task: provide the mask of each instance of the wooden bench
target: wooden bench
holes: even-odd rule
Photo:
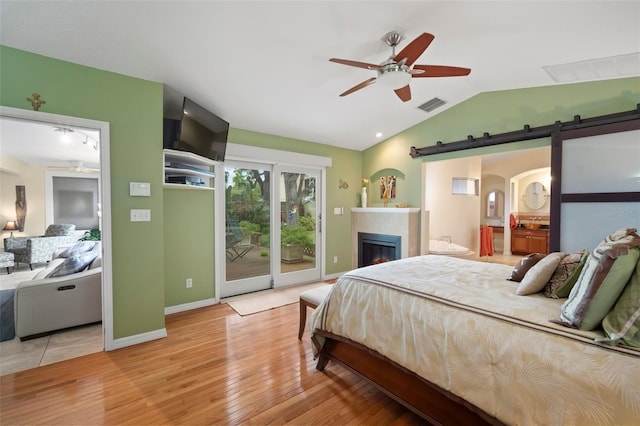
[[[301,340],[306,326],[307,307],[314,309],[321,303],[323,302],[332,288],[330,284],[305,291],[300,294],[299,307],[300,315],[298,339]]]

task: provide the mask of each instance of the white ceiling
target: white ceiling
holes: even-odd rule
[[[99,143],[100,135],[98,131],[67,126],[61,127],[54,125],[12,119],[5,117],[0,117],[0,154],[16,158],[29,164],[85,171],[85,169],[99,169],[100,164]],[[66,135],[62,132],[54,129],[67,129]]]
[[[387,138],[479,93],[489,91],[556,84],[544,70],[544,66],[640,52],[640,1],[295,1],[67,1],[0,1],[0,40],[4,45],[165,84],[165,115],[176,115],[184,95],[229,121],[232,127],[361,150],[377,143],[376,132]],[[423,32],[435,34],[435,40],[415,63],[459,66],[473,69],[468,77],[414,79],[411,83],[412,100],[403,104],[391,90],[373,85],[342,98],[337,95],[376,74],[372,71],[328,62],[333,57],[380,64],[392,51],[381,39],[384,34],[395,29],[404,36],[400,49]],[[448,103],[429,115],[416,107],[436,96]]]

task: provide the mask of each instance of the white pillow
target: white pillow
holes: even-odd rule
[[[516,295],[527,295],[536,293],[542,291],[552,276],[561,260],[567,255],[563,252],[555,252],[546,256],[527,271],[524,277],[516,290]]]

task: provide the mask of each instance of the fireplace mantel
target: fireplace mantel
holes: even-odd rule
[[[352,258],[352,264],[354,268],[358,266],[358,255],[357,251],[358,241],[358,233],[360,232],[393,235],[401,237],[401,257],[403,258],[415,256],[420,254],[420,208],[377,208],[352,208],[352,247],[354,247]]]
[[[381,207],[377,208],[351,208],[351,212],[370,213],[380,213],[391,214],[396,213],[400,214],[415,213],[419,213],[421,209],[417,208],[389,208]]]

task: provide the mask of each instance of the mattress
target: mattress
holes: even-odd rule
[[[460,397],[507,424],[582,424],[640,424],[640,351],[629,348],[608,346],[594,341],[603,334],[598,331],[580,331],[549,322],[559,317],[562,299],[549,299],[540,294],[525,296],[514,295],[518,284],[505,279],[513,267],[444,256],[428,255],[397,260],[351,271],[340,278],[323,304],[316,309],[310,320],[312,330],[323,330],[367,346],[427,380]],[[322,344],[322,337],[314,335],[316,354]]]

